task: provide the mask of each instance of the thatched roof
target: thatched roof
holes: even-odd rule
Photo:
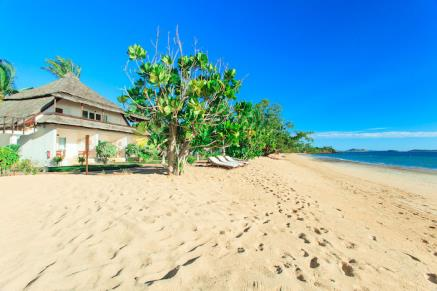
[[[82,127],[87,128],[99,129],[103,130],[116,131],[130,133],[135,133],[135,129],[131,127],[127,126],[118,125],[101,122],[74,117],[65,115],[53,114],[47,114],[49,115],[44,115],[36,122],[47,124],[58,124],[65,125]]]
[[[39,113],[42,111],[54,101],[55,97],[50,96],[48,97],[44,97],[36,99],[18,100],[7,100],[0,103],[0,117],[4,117],[25,118]]]
[[[32,99],[50,96],[58,97],[72,101],[82,103],[109,111],[123,113],[123,111],[114,103],[106,99],[82,83],[77,77],[72,74],[67,74],[66,76],[44,86],[23,91],[22,92],[5,97],[5,101],[12,100],[21,100]]]
[[[0,103],[0,127],[2,127],[4,121],[6,129],[15,126],[22,125],[25,119],[27,123],[29,118],[33,118],[40,113],[53,104],[55,99],[65,99],[71,101],[88,105],[108,111],[120,113],[124,115],[124,111],[115,104],[106,99],[79,81],[73,74],[69,74],[64,77],[46,85],[41,87],[23,91],[19,93],[5,97],[4,101]],[[58,124],[97,129],[130,133],[134,133],[135,129],[127,125],[120,125],[90,120],[67,115],[50,113],[45,113],[35,121],[39,124]]]

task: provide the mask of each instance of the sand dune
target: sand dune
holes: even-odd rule
[[[90,176],[57,174],[0,178],[0,290],[235,290],[435,290],[437,286],[437,176],[341,164],[329,164],[290,154],[285,160],[257,159],[247,167],[229,171],[220,169],[191,167],[183,177],[169,177],[158,174],[112,174]]]

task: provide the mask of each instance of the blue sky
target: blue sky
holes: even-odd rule
[[[178,25],[187,50],[191,48],[195,38],[199,47],[207,51],[212,59],[221,58],[236,69],[245,82],[239,98],[255,101],[265,98],[282,105],[285,118],[294,122],[297,129],[315,132],[316,145],[332,145],[340,150],[355,147],[374,149],[410,149],[414,148],[437,149],[437,0],[398,1],[371,0],[363,1],[318,1],[312,0],[280,1],[146,1],[27,1],[0,0],[2,15],[2,36],[0,40],[0,57],[10,60],[17,68],[17,87],[39,86],[54,79],[50,74],[40,69],[45,59],[59,55],[70,58],[83,67],[82,81],[113,101],[128,81],[122,69],[127,59],[125,52],[130,44],[139,43],[151,50],[150,43],[158,26],[164,36]]]

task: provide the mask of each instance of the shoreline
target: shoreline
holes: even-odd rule
[[[300,155],[308,157],[315,160],[330,163],[337,163],[352,164],[360,166],[364,166],[372,168],[381,168],[402,171],[417,173],[427,174],[432,175],[437,175],[437,169],[418,167],[401,166],[384,164],[382,163],[374,163],[350,160],[338,158],[316,156],[312,154],[298,154]]]

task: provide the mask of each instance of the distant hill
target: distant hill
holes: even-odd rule
[[[437,152],[437,150],[426,150],[415,149],[408,151],[409,152]]]
[[[353,148],[353,149],[346,150],[345,152],[366,152],[369,150],[363,149],[357,149]]]

